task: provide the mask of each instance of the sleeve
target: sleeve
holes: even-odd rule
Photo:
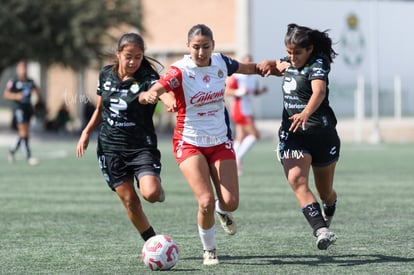
[[[145,84],[144,89],[140,89],[140,92],[149,90],[159,79],[160,78],[158,74],[158,73],[153,72],[152,74],[151,72],[147,79]]]
[[[170,68],[158,81],[167,91],[173,91],[178,89],[182,87],[182,74],[181,70],[178,67],[172,66]]]
[[[97,91],[97,95],[101,96],[102,95],[102,91],[104,83],[102,77],[103,74],[102,71],[101,71],[98,78]]]
[[[97,89],[97,95],[102,96],[103,92],[105,89],[105,88],[109,90],[111,83],[111,81],[110,83],[112,73],[113,65],[108,65],[104,67],[103,67],[100,72],[99,75]]]
[[[13,91],[14,85],[14,81],[13,80],[9,80],[6,85],[6,88],[11,91]]]
[[[309,76],[309,80],[319,79],[327,81],[326,80],[328,79],[328,75],[330,70],[329,62],[328,64],[327,61],[322,58],[317,58],[313,63],[310,68]]]
[[[222,54],[221,55],[221,56],[226,64],[228,71],[228,76],[232,75],[234,73],[238,70],[239,66],[239,62],[238,61],[234,59],[229,57]]]

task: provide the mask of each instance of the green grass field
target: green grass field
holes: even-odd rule
[[[281,165],[277,163],[273,143],[269,141],[260,141],[246,157],[244,173],[240,178],[240,207],[234,214],[240,231],[234,236],[228,236],[217,225],[217,240],[220,265],[209,267],[202,266],[202,251],[196,227],[196,202],[172,158],[170,140],[160,140],[160,148],[163,153],[163,169],[162,176],[167,198],[163,204],[144,203],[144,209],[157,232],[168,234],[178,243],[180,250],[180,260],[171,273],[180,274],[414,274],[414,167],[413,162],[414,144],[351,145],[343,143],[340,161],[337,167],[335,186],[339,195],[337,213],[331,228],[338,236],[337,243],[327,251],[317,251],[311,232],[283,175]],[[146,274],[151,273],[140,260],[141,249],[143,242],[131,224],[116,194],[108,189],[98,168],[95,153],[95,143],[91,144],[86,156],[77,160],[74,155],[76,140],[71,140],[39,142],[33,144],[33,153],[43,161],[36,167],[29,167],[21,158],[13,165],[9,165],[6,159],[7,147],[0,147],[0,197],[0,274]]]

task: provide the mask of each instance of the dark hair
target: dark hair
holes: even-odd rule
[[[138,46],[142,51],[144,54],[145,52],[145,44],[143,38],[139,34],[135,33],[124,33],[118,41],[116,50],[117,52],[121,52],[127,44],[134,44]],[[144,58],[143,58],[141,66],[151,67],[155,70],[159,72],[160,71],[164,68],[162,64],[160,62],[153,58],[144,55]],[[113,71],[117,71],[119,67],[119,63],[118,59],[115,59],[114,63]],[[161,69],[157,69],[157,65],[161,66]]]
[[[289,44],[293,44],[302,48],[308,48],[313,45],[313,52],[318,53],[324,53],[329,59],[331,63],[333,60],[338,54],[333,50],[332,45],[332,41],[327,32],[330,30],[321,31],[323,32],[303,26],[301,26],[292,23],[288,25],[287,32],[285,36],[285,45]]]
[[[198,25],[194,25],[188,32],[188,34],[187,38],[189,42],[194,36],[200,35],[209,37],[212,41],[213,39],[213,34],[210,28],[207,26],[203,24],[196,24]]]

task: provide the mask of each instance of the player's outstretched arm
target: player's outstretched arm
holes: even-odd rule
[[[98,96],[96,108],[90,119],[88,123],[83,130],[77,144],[76,151],[76,156],[78,157],[82,157],[86,151],[87,148],[89,143],[89,137],[91,132],[92,132],[98,127],[102,120],[101,116],[102,104],[102,100],[101,96]]]

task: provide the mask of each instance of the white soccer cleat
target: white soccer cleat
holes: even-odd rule
[[[12,154],[11,150],[8,154],[8,161],[10,164],[14,164],[15,160],[15,157],[13,152]]]
[[[203,254],[203,264],[206,265],[215,265],[219,264],[219,261],[217,256],[216,251],[215,249],[211,250],[205,250]]]
[[[31,157],[27,159],[27,163],[31,166],[35,166],[39,164],[40,163],[38,159]]]
[[[316,244],[319,250],[326,250],[330,245],[334,244],[337,238],[335,234],[328,229],[327,227],[322,227],[324,228],[319,228],[316,232],[316,238],[317,236]]]
[[[225,232],[229,234],[230,235],[232,235],[236,234],[237,230],[237,226],[234,220],[234,219],[230,213],[222,214],[218,212],[216,212],[217,215],[221,225]]]

